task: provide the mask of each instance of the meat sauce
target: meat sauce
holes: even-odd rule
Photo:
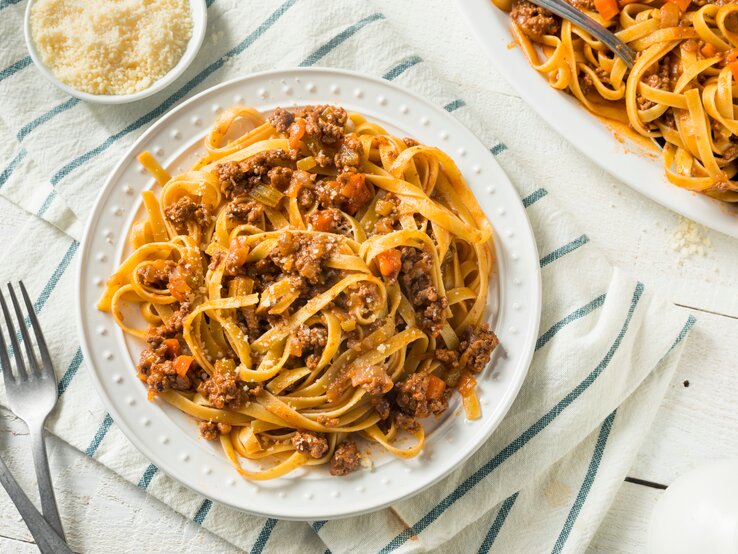
[[[389,233],[400,228],[400,199],[395,195],[375,190],[362,173],[363,143],[345,130],[348,118],[345,110],[331,106],[310,106],[293,111],[276,109],[268,122],[288,139],[290,149],[262,152],[243,161],[218,164],[214,171],[226,202],[225,213],[229,226],[249,225],[270,231],[265,205],[251,194],[256,187],[272,187],[286,197],[295,198],[308,228],[319,233],[283,232],[265,258],[247,264],[234,243],[227,254],[219,252],[205,260],[211,271],[222,266],[224,291],[233,278],[248,277],[253,283],[252,292],[260,294],[284,279],[297,297],[283,313],[276,314],[250,306],[237,309],[235,320],[251,342],[271,328],[281,324],[306,303],[338,282],[346,272],[329,266],[347,237],[353,237],[352,217],[358,219],[376,195],[376,210],[381,216],[366,231],[370,236]],[[168,260],[142,265],[137,274],[138,282],[151,289],[171,291],[176,300],[171,317],[151,328],[137,367],[140,378],[147,384],[151,397],[169,390],[199,393],[211,407],[237,411],[263,392],[261,387],[250,387],[238,378],[236,353],[224,351],[213,372],[205,371],[193,357],[182,335],[183,323],[200,299],[191,270],[181,262]],[[437,348],[432,358],[447,372],[448,388],[438,394],[437,377],[422,372],[403,376],[393,382],[384,363],[353,368],[347,379],[354,388],[363,389],[384,427],[393,424],[412,432],[418,428],[420,419],[446,411],[451,390],[462,371],[480,372],[488,362],[498,340],[486,325],[468,329],[456,350]],[[379,273],[391,286],[397,286],[412,306],[418,327],[443,345],[441,332],[450,313],[447,299],[432,280],[433,258],[425,249],[404,246],[384,252],[377,259]],[[285,367],[317,369],[328,340],[328,331],[322,322],[299,325],[290,338],[290,355]],[[186,233],[192,225],[205,229],[214,223],[213,209],[196,197],[185,195],[165,209],[164,217],[177,232]],[[361,281],[347,288],[332,304],[338,314],[347,314],[356,309],[374,309],[381,298],[375,284]],[[360,467],[360,453],[354,440],[346,439],[336,445],[330,459],[330,474],[343,476]],[[300,429],[289,438],[296,451],[314,459],[325,457],[331,448],[326,434]],[[360,347],[362,338],[385,322],[381,321],[344,333],[343,350]],[[213,440],[232,431],[229,424],[202,420],[199,432],[204,439]],[[311,173],[297,167],[297,160],[307,152],[324,171]],[[327,427],[339,426],[339,418],[320,417],[318,422]],[[540,12],[541,26],[555,25]],[[252,352],[254,365],[262,359],[257,352]],[[411,139],[405,139],[408,147],[418,144]]]

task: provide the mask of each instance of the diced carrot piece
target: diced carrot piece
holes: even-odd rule
[[[177,301],[182,302],[186,300],[188,295],[191,291],[191,288],[186,279],[184,274],[181,272],[179,268],[175,268],[170,275],[169,282],[166,287]]]
[[[617,0],[594,0],[595,7],[600,15],[606,20],[610,20],[619,13],[619,8]]]
[[[250,248],[247,242],[247,236],[240,235],[235,237],[230,241],[229,250],[227,257],[227,265],[233,267],[241,267],[246,263],[250,250]]]
[[[724,60],[724,64],[727,65],[732,63],[738,60],[738,49],[730,49],[726,54]]]
[[[340,192],[342,196],[348,199],[346,209],[349,213],[354,214],[365,205],[371,198],[371,193],[366,184],[364,173],[352,173],[349,177],[347,182],[343,185]]]
[[[677,5],[677,6],[683,14],[684,13],[686,12],[691,3],[691,0],[666,0]]]
[[[333,227],[333,213],[328,210],[322,210],[315,216],[313,227],[314,225],[315,230],[323,232],[329,232]]]
[[[166,339],[162,342],[165,346],[170,357],[174,357],[179,355],[181,351],[180,343],[175,337],[170,339]]]
[[[446,387],[446,383],[440,378],[435,375],[431,374],[429,380],[428,386],[426,392],[427,397],[431,400],[436,400],[440,399],[444,392]]]
[[[185,377],[194,359],[192,356],[186,355],[180,355],[175,359],[174,363],[174,367],[176,372],[180,377]]]
[[[738,61],[734,61],[727,66],[730,70],[733,76],[734,81],[738,81]]]
[[[714,45],[710,43],[706,43],[700,50],[703,55],[707,58],[713,57],[717,54],[717,50]]]
[[[462,396],[467,396],[473,393],[476,387],[476,381],[468,371],[464,371],[461,376],[457,387],[459,391]]]
[[[385,277],[389,277],[397,275],[399,272],[402,264],[401,259],[401,255],[399,251],[393,248],[384,251],[378,254],[376,258],[380,273]]]
[[[299,149],[299,144],[306,132],[306,125],[304,119],[300,118],[297,118],[288,129],[289,133],[289,145],[291,149]]]
[[[678,26],[681,14],[679,7],[675,3],[669,2],[665,2],[660,9],[661,24],[660,25],[661,28],[669,28]]]

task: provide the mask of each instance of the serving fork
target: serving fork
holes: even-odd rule
[[[0,290],[0,303],[10,338],[12,352],[8,349],[2,332],[0,330],[0,358],[8,403],[12,411],[27,424],[31,438],[34,462],[43,515],[59,537],[64,538],[64,533],[56,503],[51,480],[45,443],[44,423],[58,401],[57,380],[47,346],[31,301],[22,280],[19,286],[27,312],[27,316],[23,313],[15,289],[8,283],[8,289],[20,331],[16,332],[12,317],[4,296]],[[29,333],[27,321],[32,326],[36,340],[39,356],[37,356]],[[15,357],[17,372],[13,373],[10,361],[11,356]],[[20,349],[23,341],[26,359]]]
[[[574,7],[565,0],[529,0],[534,4],[544,8],[584,29],[603,43],[617,56],[621,58],[629,68],[633,67],[636,57],[636,52],[631,47],[621,40],[613,33],[602,25]]]

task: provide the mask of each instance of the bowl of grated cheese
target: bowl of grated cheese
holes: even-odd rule
[[[86,102],[112,104],[128,103],[153,95],[168,86],[184,72],[194,59],[204,39],[207,20],[206,0],[108,0],[101,2],[86,0],[30,0],[25,11],[24,32],[29,54],[42,75],[65,92]]]

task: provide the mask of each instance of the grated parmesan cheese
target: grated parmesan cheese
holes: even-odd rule
[[[679,226],[674,232],[672,238],[672,248],[678,255],[680,265],[687,259],[696,255],[702,257],[707,255],[712,245],[704,227],[686,218],[680,218]]]
[[[107,0],[103,2],[84,0],[36,0],[31,7],[31,35],[43,62],[60,81],[78,90],[93,94],[126,95],[145,90],[166,74],[182,57],[192,33],[192,20],[188,0]]]

